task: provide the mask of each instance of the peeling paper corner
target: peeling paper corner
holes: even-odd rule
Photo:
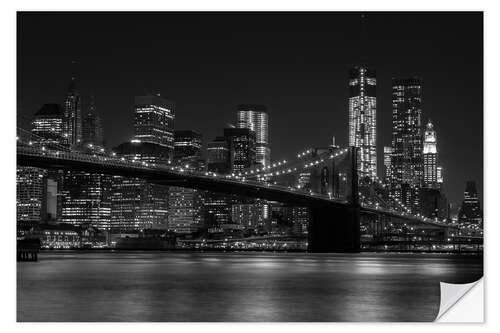
[[[472,283],[464,284],[453,284],[440,282],[440,295],[441,295],[439,312],[435,320],[437,322],[483,322],[483,280],[482,278]],[[473,298],[468,299],[466,295],[476,286],[479,287],[476,293],[474,293]],[[463,314],[468,314],[464,318]]]

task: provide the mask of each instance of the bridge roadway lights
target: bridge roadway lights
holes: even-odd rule
[[[347,252],[356,253],[360,252],[360,207],[352,205],[341,207],[324,204],[316,204],[310,207],[311,221],[310,219],[308,234],[308,252],[319,253],[345,253]]]

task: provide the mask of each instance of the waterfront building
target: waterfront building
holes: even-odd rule
[[[172,186],[169,189],[169,203],[168,230],[178,234],[189,234],[197,231],[202,227],[203,215],[203,192],[195,189]],[[193,170],[202,171],[205,167],[201,157],[202,141],[202,135],[192,130],[175,130],[175,137],[174,163],[187,170]]]
[[[149,183],[143,180],[136,178],[128,178],[117,176],[113,176],[111,190],[111,229],[113,233],[125,232],[149,229],[157,229],[166,230],[168,219],[168,187]]]
[[[109,230],[111,226],[111,203],[110,199],[111,183],[111,176],[103,174],[75,171],[64,171],[60,187],[61,207],[61,215],[60,222],[77,226],[91,226],[105,230]]]
[[[374,180],[377,176],[376,130],[376,110],[377,106],[376,99],[376,72],[360,65],[351,69],[349,77],[349,146],[359,147],[360,152],[358,169],[361,177],[368,177]]]
[[[419,78],[415,77],[404,79],[397,79],[393,78],[392,87],[392,103],[393,107],[392,126],[391,183],[391,192],[394,197],[409,210],[416,214],[419,210],[420,198],[419,191],[422,186],[423,180],[423,137],[421,120],[422,108],[422,86]]]
[[[232,210],[231,216],[233,224],[240,226],[246,230],[253,230],[262,229],[266,222],[269,218],[269,204],[264,200],[247,200],[250,202],[244,202],[234,203],[231,208]]]
[[[111,227],[114,232],[122,232],[134,230],[155,229],[167,230],[168,214],[168,187],[163,185],[151,184],[139,178],[129,178],[117,176],[112,176],[111,203]],[[170,163],[172,154],[170,149],[166,146],[148,142],[139,142],[135,139],[130,142],[126,142],[113,149],[114,153],[126,159],[142,163],[165,165]]]
[[[81,143],[82,135],[81,128],[82,124],[81,103],[81,97],[76,87],[76,78],[73,76],[71,79],[67,92],[64,99],[63,110],[64,114],[63,131],[63,136],[66,144],[72,146],[76,146]]]
[[[175,108],[173,103],[159,96],[148,95],[146,96],[136,96],[134,107],[134,133],[133,142],[147,142],[157,144],[166,147],[169,152],[170,160],[173,156],[174,148],[174,130]]]
[[[247,128],[255,132],[256,140],[255,150],[256,152],[256,164],[263,166],[268,166],[271,161],[269,142],[269,132],[267,108],[263,105],[245,104],[237,105],[237,128]]]
[[[17,167],[16,184],[16,207],[18,230],[28,230],[38,224],[42,220],[44,204],[44,199],[46,176],[46,170],[34,167]]]

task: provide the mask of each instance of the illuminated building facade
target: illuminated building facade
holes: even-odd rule
[[[44,202],[45,182],[46,170],[33,167],[17,167],[16,188],[16,204],[18,229],[28,229],[39,223],[42,219]]]
[[[89,146],[95,150],[98,150],[104,148],[103,131],[101,119],[97,113],[95,107],[95,103],[94,98],[91,98],[91,102],[88,111],[83,118],[82,123],[82,146]]]
[[[426,126],[424,134],[423,151],[423,175],[424,187],[430,188],[434,188],[438,187],[437,168],[437,139],[435,130],[431,121],[429,121]]]
[[[106,230],[110,229],[111,215],[111,203],[110,199],[111,183],[111,177],[107,175],[84,172],[69,171],[65,171],[61,186],[60,194],[62,199],[61,206],[61,222],[74,225],[89,225],[101,229]]]
[[[112,176],[111,201],[111,227],[113,232],[122,232],[134,230],[155,229],[159,229],[166,230],[168,221],[168,187],[160,185],[147,183],[146,181],[138,178],[128,178],[117,176]],[[133,141],[124,143],[113,149],[116,154],[128,160],[133,160],[142,163],[164,165],[170,163],[172,154],[170,149],[165,146],[149,142],[139,142],[132,140]]]
[[[237,128],[247,128],[255,132],[256,140],[256,145],[255,149],[256,153],[256,163],[262,166],[269,166],[271,159],[270,155],[269,138],[268,115],[266,106],[262,105],[243,104],[237,106]]]
[[[36,135],[44,138],[48,143],[62,144],[64,143],[63,136],[63,128],[64,114],[63,110],[61,106],[57,104],[44,104],[41,109],[37,111],[33,117],[32,124],[32,133]]]
[[[230,196],[218,193],[210,192],[204,192],[203,214],[204,224],[208,231],[212,233],[223,232],[223,226],[229,225],[231,222],[232,209],[231,209],[233,198]],[[231,168],[234,155],[231,149],[231,143],[223,136],[219,136],[207,144],[207,171],[222,174],[228,174],[231,172]]]
[[[421,120],[422,108],[422,86],[419,78],[414,77],[406,79],[393,79],[392,85],[392,103],[393,107],[392,122],[393,127],[392,136],[391,183],[391,190],[394,197],[413,213],[419,212],[419,191],[423,183],[423,137]]]
[[[137,230],[154,229],[166,230],[168,219],[168,187],[147,183],[146,181],[136,178],[128,178],[117,176],[113,176],[111,193],[111,228],[113,232],[124,232]]]
[[[444,171],[442,166],[437,166],[436,169],[436,174],[437,182],[439,187],[442,187],[444,183]]]
[[[362,67],[355,67],[350,71],[349,82],[349,146],[359,147],[360,155],[358,169],[361,177],[368,177],[374,180],[377,176],[376,134],[376,110],[377,106],[376,99],[376,75],[375,71]]]
[[[136,96],[134,108],[134,127],[135,133],[133,141],[140,142],[147,142],[161,145],[167,147],[171,157],[173,157],[174,147],[174,123],[175,117],[174,104],[171,102],[158,96],[148,95],[150,96]]]
[[[255,230],[263,227],[269,218],[269,204],[263,200],[255,200],[255,202],[247,203],[236,203],[231,206],[232,212],[232,223],[237,225],[244,229],[251,230]]]
[[[231,171],[236,174],[241,173],[245,170],[254,166],[256,161],[256,153],[255,149],[256,145],[255,132],[247,128],[224,128],[224,135],[230,146],[232,158],[232,166]]]
[[[230,143],[222,136],[218,136],[212,141],[208,143],[207,150],[207,167],[208,171],[224,174],[230,173],[231,169],[232,161],[232,157]]]
[[[391,178],[391,165],[392,151],[392,147],[388,146],[384,146],[384,152],[383,156],[384,160],[384,179],[386,183],[389,183]]]
[[[458,216],[458,222],[466,227],[475,227],[482,228],[483,222],[483,218],[475,182],[473,181],[466,181],[466,188],[464,192],[464,199],[460,208]]]
[[[82,135],[81,128],[82,124],[81,103],[81,97],[79,93],[76,88],[76,80],[73,76],[69,85],[68,90],[65,96],[63,108],[64,112],[63,132],[63,136],[65,140],[65,143],[71,146],[75,146],[81,143]]]
[[[203,216],[203,201],[202,192],[194,189],[172,186],[174,187],[169,187],[169,204],[168,227],[169,231],[180,234],[187,234],[195,232],[201,227]]]
[[[203,216],[203,192],[194,189],[171,186],[169,189],[169,203],[168,230],[178,234],[187,234],[195,232],[201,227]],[[175,139],[174,162],[179,165],[188,170],[203,170],[204,164],[201,159],[202,139],[201,134],[191,130],[175,130]]]

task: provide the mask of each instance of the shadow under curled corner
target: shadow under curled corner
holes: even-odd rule
[[[440,282],[440,305],[439,312],[435,320],[437,322],[469,322],[469,320],[464,318],[458,320],[449,318],[445,318],[445,314],[449,315],[449,311],[453,311],[458,304],[463,302],[462,306],[466,308],[468,312],[473,310],[475,316],[482,319],[470,321],[473,322],[483,322],[484,315],[483,314],[483,304],[482,306],[483,297],[480,297],[479,301],[480,305],[464,297],[476,286],[481,288],[480,295],[483,296],[483,278],[481,278],[473,283],[456,284]],[[479,305],[480,308],[476,307]]]

